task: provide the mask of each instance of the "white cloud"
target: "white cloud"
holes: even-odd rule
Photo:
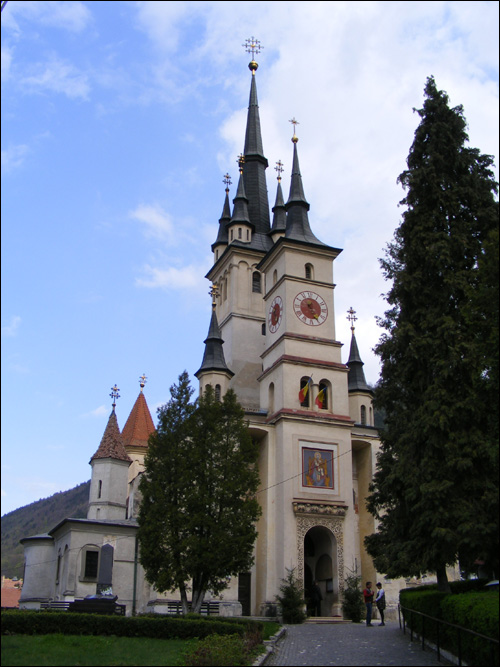
[[[82,417],[86,418],[89,417],[95,417],[100,418],[104,416],[107,416],[109,412],[109,408],[104,405],[102,405],[97,408],[89,412],[82,415]]]
[[[20,316],[13,315],[15,316],[11,316],[9,323],[6,325],[2,325],[1,329],[2,337],[13,337],[17,335],[20,325],[22,320]]]
[[[32,67],[32,74],[24,76],[20,78],[20,84],[26,91],[35,93],[49,91],[63,94],[72,99],[80,98],[87,101],[90,91],[89,77],[72,65],[64,62],[54,55],[47,63],[38,63]]]
[[[161,288],[166,290],[181,289],[189,289],[196,288],[205,283],[199,267],[191,265],[179,269],[174,267],[169,267],[164,269],[146,265],[143,270],[147,277],[136,279],[136,285],[141,287],[154,288]]]
[[[32,21],[47,26],[54,27],[75,32],[79,32],[85,29],[91,21],[91,13],[86,5],[82,2],[67,0],[41,2],[37,0],[25,0],[21,2],[10,2],[2,13],[2,25],[7,28],[19,33],[21,29],[20,25],[24,21]]]
[[[18,168],[22,165],[29,150],[28,146],[24,144],[13,146],[11,146],[1,151],[1,166],[2,174],[6,174],[11,172]]]
[[[140,204],[134,211],[130,212],[129,217],[137,220],[144,225],[146,236],[170,241],[174,240],[174,231],[171,217],[161,206],[156,204],[152,205]]]

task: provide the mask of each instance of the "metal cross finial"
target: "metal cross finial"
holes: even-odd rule
[[[295,118],[294,116],[289,122],[294,126],[294,133],[292,138],[292,142],[297,143],[298,139],[296,135],[296,125],[300,124],[299,123]]]
[[[238,156],[237,161],[237,162],[239,166],[239,171],[241,175],[243,172],[243,167],[245,160],[245,158],[243,154],[242,153]]]
[[[355,315],[356,311],[353,310],[352,305],[348,311],[347,319],[351,322],[351,330],[353,334],[354,332],[354,322],[358,319]]]
[[[284,170],[284,166],[280,159],[276,164],[275,170],[278,172],[278,175],[277,179],[280,183],[281,181],[281,174],[282,174]]]
[[[219,288],[217,284],[218,283],[213,283],[209,291],[209,293],[212,298],[212,308],[215,309],[216,305],[216,300],[219,295]]]
[[[251,38],[247,39],[243,45],[242,45],[245,49],[247,53],[252,53],[252,59],[253,61],[256,54],[260,53],[261,49],[264,48],[261,44],[259,40],[257,40],[252,36]]]
[[[225,190],[227,194],[229,191],[229,186],[232,184],[231,179],[228,173],[227,173],[224,175],[223,182],[226,186],[226,188]]]
[[[142,392],[146,382],[147,378],[147,375],[146,377],[144,373],[139,379],[140,381],[141,392]]]
[[[113,412],[116,406],[116,400],[120,397],[119,393],[119,389],[115,383],[114,387],[111,388],[111,392],[109,396],[113,398],[112,408],[113,406]]]

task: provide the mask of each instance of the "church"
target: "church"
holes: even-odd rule
[[[270,208],[266,177],[268,162],[263,149],[256,83],[258,41],[247,41],[252,56],[250,94],[243,153],[239,157],[239,178],[232,206],[229,195],[229,177],[225,176],[226,192],[218,227],[214,223],[213,264],[206,276],[211,283],[212,313],[203,349],[200,341],[201,366],[196,373],[201,393],[209,383],[220,397],[232,387],[244,409],[252,437],[260,444],[259,465],[261,485],[258,497],[262,507],[252,569],[232,579],[221,597],[208,599],[220,615],[274,616],[280,582],[292,568],[307,591],[315,579],[322,591],[321,616],[340,616],[346,576],[356,574],[364,580],[378,580],[371,560],[363,546],[364,537],[375,531],[375,520],[366,510],[365,502],[380,444],[374,422],[371,389],[367,386],[354,332],[355,311],[349,310],[352,334],[348,363],[341,363],[341,342],[336,339],[333,262],[342,250],[325,244],[314,234],[299,163],[298,139],[293,122],[291,179],[286,203],[282,188],[282,163],[276,162],[277,182],[274,205]],[[143,470],[148,438],[155,428],[144,394],[145,379],[142,375],[140,393],[121,432],[114,404],[101,442],[90,462],[92,473],[87,519],[66,518],[46,534],[24,538],[25,574],[20,607],[39,608],[112,591],[129,614],[149,612],[172,613],[179,598],[172,592],[160,594],[146,581],[139,559],[136,520],[140,498],[138,483]],[[118,390],[115,385],[111,394],[115,400]]]

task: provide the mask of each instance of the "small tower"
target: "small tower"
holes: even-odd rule
[[[349,367],[348,380],[349,405],[350,415],[353,420],[358,424],[366,426],[374,426],[372,401],[373,397],[373,392],[366,383],[363,367],[363,363],[360,356],[354,332],[355,328],[354,323],[357,319],[355,312],[351,306],[348,312],[347,318],[351,323],[351,330],[352,334],[349,359],[346,365]]]
[[[270,234],[274,244],[280,238],[285,235],[286,229],[286,212],[281,183],[281,175],[283,172],[283,164],[280,159],[276,164],[275,170],[279,173],[277,178],[278,182],[275,205],[272,209],[273,213],[273,222]]]
[[[208,335],[204,342],[205,344],[205,351],[201,366],[195,374],[199,381],[200,385],[200,394],[203,393],[207,385],[212,385],[217,396],[221,399],[228,389],[230,381],[234,374],[228,367],[225,360],[223,348],[223,343],[216,315],[216,302],[218,295],[218,288],[216,284],[213,284],[209,293],[212,298],[212,315]]]
[[[211,247],[214,254],[214,263],[216,263],[228,245],[228,232],[227,227],[231,220],[231,216],[229,200],[229,187],[231,184],[230,174],[226,173],[223,179],[223,181],[226,186],[225,193],[225,197],[222,214],[219,220],[219,228],[216,240]]]
[[[227,225],[228,242],[230,244],[234,242],[250,244],[252,240],[252,235],[255,230],[255,226],[250,221],[248,209],[249,200],[246,195],[243,174],[243,169],[245,158],[241,153],[237,160],[240,174],[236,196],[233,201],[234,205],[233,214]]]
[[[128,469],[132,461],[126,452],[115,413],[116,401],[119,397],[118,388],[115,383],[110,395],[113,399],[112,410],[105,431],[98,449],[91,459],[92,473],[89,498],[88,519],[117,520],[126,518],[126,508]]]
[[[122,431],[122,437],[126,453],[130,456],[133,462],[129,469],[129,482],[136,477],[138,473],[142,471],[144,467],[144,458],[147,450],[149,437],[155,430],[155,426],[148,407],[144,393],[144,388],[147,378],[144,373],[139,379],[140,385],[140,392]]]

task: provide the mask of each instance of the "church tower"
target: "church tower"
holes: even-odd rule
[[[251,434],[260,445],[259,466],[261,485],[258,496],[263,511],[258,527],[254,567],[231,584],[229,595],[237,593],[245,613],[264,615],[271,612],[280,583],[292,567],[306,589],[317,579],[323,594],[322,615],[340,615],[345,577],[352,571],[366,579],[375,579],[373,566],[363,547],[364,536],[374,531],[373,521],[363,505],[375,465],[378,438],[371,419],[371,392],[366,384],[354,336],[348,365],[341,362],[341,343],[336,340],[333,263],[342,250],[323,243],[313,232],[299,163],[297,121],[293,118],[293,149],[289,195],[285,204],[281,181],[284,165],[277,161],[278,182],[271,226],[265,171],[269,163],[264,155],[257,98],[255,54],[259,52],[259,42],[253,38],[246,43],[253,57],[248,67],[252,73],[244,150],[238,161],[240,175],[231,213],[227,189],[216,241],[212,246],[215,262],[206,277],[218,288],[214,296],[212,319],[201,368],[197,373],[201,392],[207,381],[218,382],[222,390],[233,388],[246,413]],[[367,416],[363,424],[363,405]],[[230,183],[227,173],[223,183]]]

